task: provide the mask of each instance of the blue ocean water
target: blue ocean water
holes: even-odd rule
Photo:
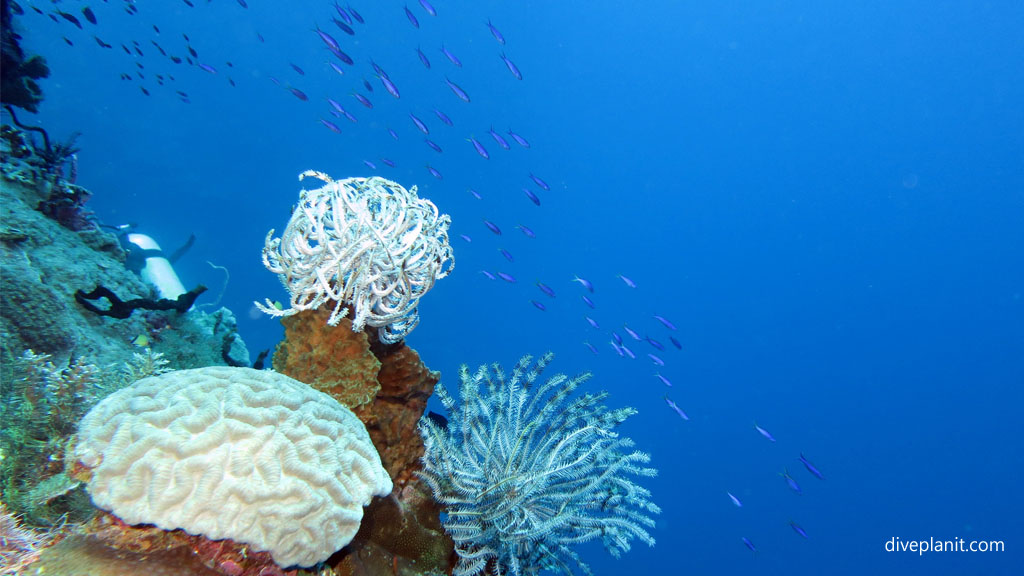
[[[207,261],[230,269],[223,303],[239,314],[241,334],[253,352],[274,346],[282,334],[278,322],[255,311],[253,301],[287,296],[259,257],[268,229],[283,229],[301,186],[295,176],[310,168],[340,177],[377,174],[411,186],[452,216],[457,269],[421,302],[422,323],[407,340],[451,387],[459,364],[512,363],[525,353],[556,352],[550,372],[594,372],[591,386],[611,391],[611,404],[640,410],[622,430],[651,455],[661,475],[647,483],[661,507],[653,550],[641,545],[615,561],[596,545],[583,550],[595,573],[791,574],[1015,574],[1024,564],[1023,484],[1024,318],[1024,5],[1014,2],[434,2],[436,17],[409,1],[420,27],[411,26],[400,2],[351,2],[365,20],[350,37],[330,21],[338,15],[329,2],[202,1],[20,3],[27,11],[18,21],[27,51],[44,55],[53,71],[37,121],[58,137],[80,130],[79,182],[95,193],[88,206],[107,224],[135,223],[170,251],[194,232],[199,240],[177,267],[186,286],[205,283],[215,295],[223,278]],[[895,540],[1004,541],[1003,552],[886,552],[886,543]],[[313,31],[316,25],[337,39],[356,65],[338,62]],[[502,150],[487,132],[521,133],[532,145]],[[371,67],[371,58],[395,81],[402,98],[388,96]],[[442,153],[429,149],[408,114],[424,119]],[[621,358],[610,344],[614,330],[638,358]],[[340,102],[359,122],[332,117],[327,97]],[[32,11],[77,13],[83,28]],[[444,85],[446,77],[466,90],[472,102],[462,102]],[[818,480],[797,460],[802,452],[826,477]],[[486,278],[480,271],[512,273],[516,284]],[[483,160],[466,140],[473,135],[491,156]],[[666,346],[632,340],[623,325]],[[505,68],[502,52],[523,72],[519,81]],[[686,422],[664,402],[666,395],[690,416]],[[95,27],[79,15],[86,4],[96,13]],[[797,495],[779,474],[786,471],[802,487]],[[486,27],[488,19],[505,35],[500,45]],[[462,61],[457,68],[440,52],[442,44]],[[369,110],[351,96],[354,89],[374,102]],[[210,70],[168,59],[190,56]],[[573,279],[578,275],[593,282],[593,295]],[[455,126],[441,124],[433,109],[450,115]],[[556,291],[553,299],[534,286],[539,280]],[[755,422],[776,438],[772,443],[755,431]],[[485,228],[484,218],[501,227],[501,237]],[[536,207],[522,189],[540,196]]]

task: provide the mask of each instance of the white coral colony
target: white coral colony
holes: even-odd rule
[[[81,422],[73,454],[79,464],[91,470],[87,488],[95,504],[131,524],[153,524],[165,530],[180,529],[216,540],[228,538],[269,552],[280,566],[312,566],[348,544],[359,528],[365,507],[373,496],[389,495],[393,486],[361,420],[337,401],[305,384],[281,374],[244,368],[211,367],[173,372],[142,379],[102,400]]]
[[[353,330],[361,330],[367,325],[377,328],[382,343],[394,343],[408,335],[419,322],[417,307],[419,299],[454,268],[453,252],[448,240],[449,216],[441,214],[432,202],[418,198],[415,185],[409,191],[395,182],[379,177],[334,180],[322,173],[307,170],[298,178],[315,177],[327,183],[316,190],[304,190],[281,238],[274,238],[272,229],[267,236],[263,256],[265,266],[280,277],[290,295],[290,306],[281,310],[268,299],[265,304],[255,303],[260,310],[273,316],[288,316],[304,310],[316,309],[329,300],[337,303],[327,323],[335,325],[353,309]]]

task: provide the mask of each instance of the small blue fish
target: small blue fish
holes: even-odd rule
[[[332,20],[340,30],[351,36],[355,34],[354,30],[350,26],[350,25],[335,18],[332,18]]]
[[[514,262],[514,258],[513,258],[512,254],[502,247],[499,251],[506,259],[506,260],[510,262]]]
[[[651,353],[646,354],[652,361],[655,365],[660,366],[665,366],[665,362],[659,357]]]
[[[500,228],[496,225],[488,220],[484,219],[483,221],[487,228],[495,234],[500,235],[502,234]]]
[[[420,4],[429,15],[436,18],[437,14],[435,8],[426,0],[419,0]]]
[[[361,24],[364,24],[365,22],[362,16],[353,8],[349,4],[348,11],[351,15],[353,19],[354,19]]]
[[[637,287],[634,281],[633,281],[629,278],[624,276],[624,275],[619,274],[618,277],[623,280],[623,281],[628,287],[636,289],[635,288]]]
[[[586,305],[594,310],[596,307],[595,303],[587,296],[586,295],[581,296]]]
[[[387,158],[382,157],[380,161],[389,167],[390,167],[394,168],[396,165],[393,161]]]
[[[364,106],[369,109],[373,109],[373,104],[363,95],[357,92],[353,92],[352,95],[355,98]]]
[[[659,373],[655,373],[655,375],[664,385],[668,387],[672,387],[673,386],[671,382],[665,377]]]
[[[439,180],[443,179],[442,175],[439,171],[428,164],[426,167],[431,175],[435,178]]]
[[[345,73],[343,69],[335,63],[333,62],[328,62],[332,69],[340,75],[344,75]]]
[[[424,134],[429,136],[429,130],[425,123],[421,121],[418,117],[411,113],[409,113],[409,116],[419,130]]]
[[[652,317],[674,332],[677,328],[674,324],[661,316],[655,315]]]
[[[577,276],[572,280],[578,282],[585,287],[588,291],[592,293],[594,292],[594,288],[591,282],[583,278]]]
[[[482,200],[482,196],[474,189],[470,188],[467,190],[478,200]]]
[[[324,126],[333,131],[340,134],[341,130],[337,125],[329,121],[319,118],[320,121]]]
[[[470,103],[470,98],[468,94],[460,87],[456,84],[452,82],[446,77],[445,81],[448,86],[455,95],[466,103]]]
[[[375,74],[382,77],[389,78],[389,76],[384,69],[377,64],[372,58],[370,62]]]
[[[531,172],[529,176],[540,188],[546,191],[550,191],[550,187],[545,181],[540,178],[536,176]]]
[[[746,547],[750,550],[756,554],[757,550],[753,543],[747,538],[745,537],[741,537],[742,541]]]
[[[364,87],[368,92],[373,93],[374,91],[373,85],[369,83],[369,81],[364,78],[362,81]]]
[[[621,336],[616,332],[612,332],[612,337],[615,342],[619,345],[621,346],[623,344],[623,340]]]
[[[511,129],[507,131],[507,134],[523,148],[530,148],[530,144],[525,138],[518,134],[513,132]]]
[[[624,324],[623,327],[624,331],[632,338],[637,341],[641,340],[640,336],[634,331]]]
[[[515,226],[522,231],[524,235],[530,238],[536,238],[535,233],[528,227],[524,225],[518,224],[520,225]]]
[[[404,10],[408,20],[414,27],[418,29],[420,25],[414,14],[411,12],[407,6],[405,5]]]
[[[516,280],[512,275],[501,272],[498,272],[497,275],[503,280],[510,283],[516,283]]]
[[[445,113],[436,108],[434,108],[435,115],[445,124],[449,126],[453,126],[453,122]]]
[[[546,311],[546,307],[541,303],[535,300],[531,300],[531,303],[537,308],[542,311]]]
[[[457,67],[461,68],[462,64],[460,60],[446,48],[446,46],[442,44],[441,51],[451,63]]]
[[[464,241],[468,243],[472,242],[472,238],[465,234],[460,234],[460,236]]]
[[[537,195],[527,188],[522,188],[524,194],[537,206],[541,206],[541,201]]]
[[[665,347],[658,341],[648,336],[645,336],[645,340],[652,346],[661,351],[665,351]]]
[[[290,87],[289,89],[295,97],[302,101],[308,101],[308,96],[302,91],[294,87]]]
[[[620,357],[624,357],[625,355],[621,347],[613,341],[610,341],[609,343]]]
[[[431,65],[429,60],[419,47],[417,47],[418,58],[425,68],[430,69]]]
[[[431,140],[429,139],[424,139],[425,142],[430,148],[439,153],[442,153],[442,148],[437,144]]]
[[[682,349],[681,343],[674,337],[669,335],[669,339],[674,346],[678,349]]]
[[[684,420],[688,422],[689,418],[688,415],[673,401],[666,395],[664,397],[665,402]]]
[[[727,492],[727,494],[731,500],[734,505],[739,508],[742,508],[743,506],[740,500],[735,496],[729,492]]]
[[[330,48],[336,50],[340,50],[340,46],[338,42],[333,37],[326,33],[321,30],[317,24],[315,31],[324,43]]]
[[[390,135],[394,140],[398,141],[399,139],[398,135],[397,134],[394,130],[389,127],[387,130]]]
[[[213,66],[205,64],[206,63],[197,62],[197,66],[208,73],[215,74],[217,73],[217,71]]]
[[[798,494],[802,494],[802,490],[797,482],[789,475],[788,470],[784,469],[784,473],[778,473],[785,479],[788,486],[791,490]]]
[[[333,4],[333,6],[340,17],[348,24],[352,24],[352,20],[347,12],[335,1]]]
[[[482,144],[478,141],[472,136],[471,136],[466,140],[471,143],[478,154],[485,159],[489,159],[489,154]]]
[[[388,78],[384,76],[379,77],[387,92],[395,98],[398,99],[400,98],[400,94],[395,84]]]
[[[510,146],[508,142],[499,134],[494,130],[492,125],[489,129],[489,133],[495,141],[500,146],[505,150],[509,150]]]
[[[542,282],[538,281],[536,285],[541,291],[547,295],[552,298],[556,297],[554,290]]]
[[[489,280],[495,280],[497,279],[495,275],[487,271],[483,270],[479,271],[486,276]]]
[[[620,345],[620,346],[625,353],[630,359],[634,359],[635,361],[636,357],[635,354],[626,346],[624,344]]]
[[[329,51],[337,58],[343,62],[348,65],[354,65],[354,61],[351,57],[341,50],[328,47]]]
[[[522,75],[520,71],[516,65],[502,52],[501,57],[502,59],[508,69],[518,80],[522,80]]]
[[[582,343],[595,355],[599,355],[597,350],[593,345],[586,341]]]
[[[330,105],[340,114],[344,114],[345,110],[338,102],[328,97],[327,100]]]
[[[776,440],[769,432],[757,425],[756,421],[753,426],[761,435],[775,444]]]
[[[506,43],[505,39],[499,30],[491,23],[489,18],[486,24],[492,35],[498,43],[503,45]]]
[[[367,160],[363,160],[363,162],[366,166],[372,170],[376,170],[377,166],[372,162]]]
[[[585,318],[590,325],[595,329],[600,329],[600,327],[597,321],[588,316],[585,316]]]
[[[807,532],[799,525],[790,519],[789,524],[795,532],[801,536],[805,539],[809,539]]]
[[[820,480],[824,480],[823,474],[810,462],[806,459],[802,453],[801,453],[799,457],[799,461],[804,465],[807,470]]]

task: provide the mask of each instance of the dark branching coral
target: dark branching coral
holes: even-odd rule
[[[38,111],[38,105],[42,100],[42,91],[36,80],[48,77],[50,71],[44,59],[36,54],[28,58],[20,46],[21,37],[13,29],[12,3],[8,0],[0,0],[0,73],[0,102],[19,107],[34,113]]]
[[[623,452],[634,445],[629,438],[621,438],[612,430],[636,411],[630,408],[608,410],[602,403],[608,393],[588,394],[572,398],[574,391],[591,376],[587,373],[571,378],[559,374],[534,388],[534,383],[553,356],[547,353],[534,364],[528,355],[520,360],[507,380],[499,366],[483,366],[472,376],[464,365],[461,370],[461,405],[439,384],[435,391],[450,414],[447,427],[428,417],[418,423],[426,445],[421,476],[445,510],[444,527],[454,540],[459,559],[453,575],[464,576],[482,573],[531,575],[547,569],[571,576],[576,568],[587,574],[591,572],[572,546],[598,538],[614,557],[628,550],[634,537],[653,546],[654,540],[646,530],[654,525],[651,515],[661,511],[650,499],[650,492],[634,483],[628,476],[654,476],[657,471],[644,466],[650,457],[643,452]]]
[[[77,302],[88,310],[102,316],[107,316],[120,319],[128,318],[136,309],[155,310],[172,310],[183,313],[189,310],[198,296],[207,290],[206,286],[199,285],[194,289],[184,293],[176,299],[166,299],[136,298],[125,301],[120,299],[113,291],[103,286],[98,286],[89,293],[82,290],[77,290],[74,295]],[[103,309],[92,302],[104,299],[109,301],[109,308]]]

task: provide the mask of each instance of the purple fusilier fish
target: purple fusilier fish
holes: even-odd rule
[[[389,76],[385,70],[381,67],[371,58],[370,62],[375,74],[382,77],[389,78]]]
[[[510,262],[514,262],[514,259],[511,253],[507,250],[503,248],[502,247],[499,251],[506,259],[506,260]]]
[[[522,75],[520,71],[516,65],[502,52],[501,57],[502,59],[508,69],[518,80],[522,80]]]
[[[372,162],[367,160],[363,160],[363,162],[366,166],[372,170],[376,170],[377,166]]]
[[[623,340],[621,336],[616,332],[612,332],[612,337],[615,342],[619,345],[621,346],[623,344]]]
[[[583,300],[590,308],[595,309],[596,307],[595,303],[587,296],[583,295],[581,296]]]
[[[443,179],[442,175],[439,171],[428,164],[426,167],[431,175],[435,178],[439,180]]]
[[[410,23],[416,28],[420,27],[419,23],[415,16],[409,9],[406,5],[404,9],[406,16]]]
[[[623,280],[623,281],[627,286],[631,288],[635,288],[637,287],[634,281],[633,281],[629,278],[624,276],[624,275],[619,274],[618,277]]]
[[[381,162],[388,166],[393,168],[396,166],[395,162],[387,158],[381,157]]]
[[[484,219],[483,221],[486,227],[496,235],[502,235],[500,228],[496,225],[488,220]]]
[[[535,196],[537,195],[527,188],[522,189],[525,194],[536,206],[540,206],[541,204],[539,197]]]
[[[480,272],[485,275],[488,279],[492,280],[496,280],[497,279],[495,275],[485,270],[481,270]]]
[[[419,3],[430,16],[437,16],[435,8],[426,0],[419,0]]]
[[[788,470],[784,469],[784,472],[779,474],[786,480],[786,482],[789,488],[793,491],[798,494],[802,494],[802,490],[797,482],[789,475]]]
[[[387,127],[388,132],[394,140],[398,141],[399,139],[398,135],[397,134],[394,130],[389,127],[388,129]]]
[[[588,291],[592,293],[594,292],[594,288],[591,282],[583,278],[577,276],[572,280],[578,282],[585,287]]]
[[[460,60],[453,54],[442,44],[441,51],[451,63],[457,67],[461,68],[462,64]]]
[[[641,339],[639,335],[634,331],[624,324],[623,327],[624,331],[631,337],[636,341],[640,341]]]
[[[655,365],[660,366],[665,366],[665,364],[663,360],[659,357],[651,353],[646,354],[652,361]]]
[[[384,76],[379,77],[387,92],[397,99],[401,97],[398,90],[394,83],[388,78]]]
[[[742,541],[746,547],[750,550],[756,554],[757,550],[753,543],[747,538],[745,537],[741,537]]]
[[[468,104],[470,102],[470,98],[468,94],[460,87],[456,84],[452,82],[446,77],[445,81],[448,86],[455,95]]]
[[[538,281],[536,285],[541,291],[547,295],[552,298],[556,297],[554,290],[542,282]]]
[[[348,65],[354,65],[354,61],[351,57],[341,50],[328,47],[328,50],[337,58],[343,62]]]
[[[467,140],[471,143],[478,154],[485,159],[489,159],[489,154],[482,144],[478,141],[471,135]]]
[[[764,437],[775,444],[776,440],[767,430],[762,428],[755,422],[754,425],[755,430]]]
[[[664,399],[669,406],[671,408],[684,420],[688,421],[689,419],[688,415],[673,401],[666,395]]]
[[[288,89],[293,93],[293,95],[297,98],[302,101],[308,101],[308,96],[302,91],[296,88],[292,87]]]
[[[333,70],[339,74],[340,75],[344,75],[345,73],[343,69],[335,63],[332,60],[329,64]]]
[[[622,349],[630,359],[634,359],[635,361],[636,357],[635,354],[626,346],[623,344],[619,346],[622,348]]]
[[[425,143],[431,148],[435,151],[439,153],[442,153],[442,148],[437,144],[431,140],[429,139],[424,139]]]
[[[620,357],[624,357],[625,355],[621,347],[613,341],[610,341],[609,343]]]
[[[546,307],[541,303],[535,300],[531,300],[531,303],[537,308],[542,311],[546,311]]]
[[[465,234],[460,234],[460,236],[464,241],[468,243],[472,242],[472,238]]]
[[[423,134],[428,135],[429,133],[429,129],[424,122],[423,122],[417,117],[414,114],[410,113],[409,116],[416,126]]]
[[[665,351],[665,347],[658,341],[646,335],[645,340],[652,346],[661,351]]]
[[[355,34],[354,30],[352,29],[350,25],[335,18],[332,18],[332,20],[340,30],[351,36]]]
[[[593,345],[586,341],[582,343],[595,355],[599,355],[597,350]]]
[[[531,173],[530,172],[529,176],[540,188],[546,191],[550,191],[550,187],[545,181]]]
[[[333,4],[334,7],[339,16],[348,24],[352,24],[352,21],[348,13],[335,1]]]
[[[499,30],[493,25],[489,19],[486,24],[492,35],[495,39],[500,44],[504,45],[506,43],[505,39]]]
[[[430,69],[431,67],[429,60],[419,47],[417,47],[417,52],[419,60],[423,64],[425,68]]]
[[[320,29],[317,24],[315,31],[324,43],[331,49],[340,50],[340,46],[338,42],[331,36]]]
[[[600,327],[597,321],[588,316],[585,316],[586,321],[595,329],[600,329]]]
[[[666,386],[671,387],[673,386],[669,380],[665,377],[659,373],[655,373],[655,376]]]
[[[735,506],[740,508],[743,506],[740,500],[735,496],[729,492],[727,492],[727,494]]]
[[[516,283],[516,279],[512,276],[509,274],[501,272],[498,272],[497,275],[503,280],[510,283]]]
[[[367,108],[372,109],[373,105],[366,97],[361,94],[357,92],[352,92],[352,96],[364,106]]]
[[[804,538],[809,539],[807,532],[799,525],[790,519],[789,524],[795,532]]]
[[[513,138],[513,140],[523,148],[530,148],[530,144],[525,138],[518,134],[514,132],[510,128],[507,132],[508,135]]]
[[[354,19],[361,24],[365,23],[362,17],[355,9],[348,5],[348,11],[351,15],[353,19]]]
[[[478,200],[482,200],[482,196],[474,189],[470,188],[467,190]]]
[[[658,315],[655,315],[652,317],[658,321],[666,327],[674,331],[678,328],[671,322],[663,317]]]
[[[332,122],[319,118],[320,122],[326,127],[331,130],[337,133],[341,133],[341,129],[337,125]]]
[[[802,453],[801,453],[799,457],[799,461],[803,464],[808,471],[820,480],[824,480],[823,474],[810,462],[806,459]]]
[[[506,150],[510,149],[508,142],[499,134],[494,130],[493,126],[489,128],[489,132],[492,137],[499,146]]]
[[[524,235],[530,238],[536,238],[535,233],[528,227],[524,225],[518,224],[520,225],[515,226],[522,231]]]
[[[669,335],[669,339],[676,348],[681,350],[682,348],[681,343],[674,337]]]
[[[436,108],[434,108],[435,115],[445,124],[449,126],[453,126],[453,122],[445,113]]]

